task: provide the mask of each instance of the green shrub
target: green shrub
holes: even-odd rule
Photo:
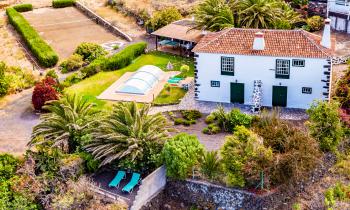
[[[175,118],[174,121],[174,125],[182,125],[184,121],[184,119],[180,118]]]
[[[58,76],[55,70],[56,69],[52,69],[48,71],[47,72],[45,75],[45,77],[50,77],[55,79],[58,80]]]
[[[335,186],[327,189],[324,194],[325,194],[325,198],[324,203],[325,201],[325,206],[329,208],[327,209],[331,209],[336,203],[336,201],[348,201],[350,198],[350,185],[347,186],[340,182],[337,182]]]
[[[339,104],[334,102],[315,101],[306,112],[309,114],[309,120],[306,125],[308,126],[311,134],[319,142],[321,150],[326,151],[334,151],[337,147],[343,136],[343,131],[338,110],[339,108]]]
[[[249,130],[243,126],[237,126],[233,135],[231,136],[227,136],[224,144],[221,150],[221,154],[223,166],[223,170],[226,175],[226,181],[228,185],[233,186],[238,186],[243,187],[251,176],[254,179],[259,172],[263,171],[270,165],[273,158],[272,148],[266,148],[263,143],[255,133]],[[257,180],[253,180],[255,185]]]
[[[220,172],[221,168],[221,164],[219,158],[218,152],[216,151],[209,151],[205,152],[202,158],[200,165],[201,169],[201,173],[210,180],[215,179]]]
[[[204,128],[202,132],[205,134],[206,134],[210,135],[219,133],[221,130],[221,128],[214,123],[212,123],[207,126],[209,127]]]
[[[73,54],[66,60],[61,63],[60,66],[62,69],[62,73],[65,73],[73,71],[80,69],[83,65],[84,63],[83,58],[84,57],[78,54]]]
[[[7,67],[5,63],[4,62],[0,62],[0,96],[3,96],[7,94],[10,86],[8,79],[5,76],[5,71]]]
[[[236,126],[240,126],[241,125],[246,127],[250,127],[252,120],[252,116],[247,114],[242,113],[239,109],[232,109],[228,114],[227,112],[228,126],[229,131],[233,131],[234,130]]]
[[[75,84],[83,80],[83,77],[81,73],[80,72],[77,72],[73,73],[66,78],[61,84],[64,88],[71,86],[74,84]]]
[[[182,18],[182,16],[178,10],[174,7],[170,7],[159,11],[156,11],[153,15],[146,23],[146,27],[152,30],[156,30],[173,22],[177,20],[183,19]]]
[[[189,120],[196,120],[202,117],[202,114],[197,110],[182,110],[181,113],[184,119]]]
[[[313,31],[318,31],[322,29],[324,25],[324,19],[322,17],[318,16],[315,16],[308,18],[306,21],[312,32]]]
[[[175,136],[170,140],[166,142],[163,149],[162,154],[167,170],[167,176],[171,177],[175,179],[185,179],[191,170],[193,166],[199,162],[200,158],[203,154],[204,148],[202,144],[200,144],[196,136],[185,134],[187,133],[182,133]]]
[[[53,0],[52,2],[52,6],[55,8],[61,8],[73,6],[75,2],[75,0]]]
[[[28,22],[24,17],[13,8],[8,8],[7,7],[6,12],[9,18],[9,21],[23,38],[28,47],[36,58],[37,58],[40,64],[41,65],[45,67],[51,67],[55,65],[58,61],[58,56],[53,50],[40,36],[37,32]]]
[[[19,4],[12,7],[18,12],[23,12],[32,11],[33,9],[33,8],[32,4]]]
[[[0,182],[5,180],[9,179],[14,176],[16,171],[19,164],[19,160],[9,154],[0,154]]]
[[[98,45],[99,44],[83,42],[77,47],[74,53],[75,54],[81,55],[83,60],[89,62],[91,62],[96,59],[102,56],[107,55],[107,53],[103,48],[102,46]]]
[[[207,116],[205,120],[205,123],[208,124],[214,123],[215,119],[215,116],[211,114]]]
[[[92,173],[96,172],[99,167],[100,162],[99,160],[95,160],[93,156],[89,153],[85,152],[82,152],[78,154],[84,161],[84,167],[86,172],[88,173]]]
[[[134,59],[144,53],[147,46],[147,43],[143,42],[138,42],[140,43],[133,44],[128,46],[119,52],[110,57],[106,58],[107,57],[100,57],[95,60],[88,65],[88,66],[83,68],[81,71],[85,76],[85,77],[89,77],[101,71],[113,71],[125,67],[131,63],[133,59]]]

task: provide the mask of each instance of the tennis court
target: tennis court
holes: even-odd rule
[[[74,7],[69,7],[58,9],[48,8],[42,8],[29,12],[22,13],[29,22],[54,49],[59,55],[61,60],[70,56],[78,45],[83,42],[91,42],[100,44],[117,41],[124,42],[122,38],[114,35],[106,30],[101,26],[97,24]]]

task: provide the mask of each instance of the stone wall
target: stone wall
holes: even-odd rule
[[[163,167],[158,168],[144,179],[142,180],[142,184],[141,184],[130,210],[137,210],[139,209],[148,202],[160,192],[163,190],[166,184],[166,173],[165,166],[161,166]]]
[[[178,201],[183,206],[195,206],[201,209],[228,209],[232,210],[237,209],[262,210],[265,205],[265,201],[264,197],[260,197],[254,194],[249,192],[221,186],[209,183],[203,181],[189,180],[184,181],[168,181],[166,186],[160,197],[155,198],[150,202],[145,205],[142,209],[145,210],[150,210],[161,209],[165,207],[161,205],[166,202],[161,199],[169,198],[175,201]]]
[[[96,23],[104,27],[112,33],[119,36],[123,37],[125,39],[130,42],[133,41],[131,37],[125,33],[121,31],[121,30],[114,26],[110,23],[101,17],[85,6],[81,3],[77,1],[76,3],[75,1],[75,7],[81,11],[90,18],[94,20],[95,20]]]

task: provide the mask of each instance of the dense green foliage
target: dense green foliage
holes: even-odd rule
[[[233,27],[250,28],[267,28],[290,29],[294,27],[293,24],[300,20],[299,16],[286,2],[279,0],[232,0],[228,1],[220,0],[206,0],[197,6],[195,11],[196,23],[196,29],[205,29],[211,31],[219,31],[225,28]]]
[[[148,164],[143,166],[144,169],[148,169],[148,167],[156,165],[155,161],[157,153],[158,155],[161,148],[157,145],[163,145],[164,141],[168,138],[168,128],[166,119],[162,114],[148,115],[150,107],[150,105],[138,105],[134,102],[122,103],[115,104],[112,113],[101,119],[96,120],[97,126],[92,131],[92,140],[88,142],[85,147],[87,151],[91,152],[95,158],[102,161],[100,166],[112,163],[117,160],[122,160],[123,165],[133,164],[134,168],[140,166],[140,164]]]
[[[83,65],[84,63],[83,58],[84,57],[78,54],[74,54],[60,64],[60,66],[62,69],[62,73],[65,73],[73,71],[80,69]]]
[[[169,7],[158,11],[154,12],[153,16],[146,22],[146,27],[153,30],[156,30],[165,26],[175,21],[182,19],[182,16],[178,10],[174,7]]]
[[[336,150],[339,143],[343,135],[343,131],[338,110],[339,110],[339,104],[335,102],[331,102],[315,101],[306,112],[309,114],[309,121],[307,124],[309,128],[311,135],[319,142],[321,150],[326,151],[332,151]]]
[[[340,182],[339,182],[333,187],[331,187],[326,190],[324,194],[325,195],[325,199],[324,202],[328,210],[335,206],[337,200],[338,201],[349,201],[350,199],[350,185],[347,186]]]
[[[89,77],[101,71],[112,71],[120,69],[127,66],[128,65],[132,62],[132,60],[144,53],[147,46],[147,43],[143,42],[138,42],[140,43],[133,44],[128,46],[119,52],[110,57],[100,57],[96,59],[92,62],[86,67],[81,70],[81,72],[86,76],[84,77]]]
[[[284,121],[278,118],[278,113],[276,112],[269,113],[264,111],[261,115],[254,119],[253,127],[253,131],[263,138],[265,147],[271,147],[273,151],[273,162],[267,170],[269,179],[271,185],[277,185],[283,183],[293,183],[294,181],[303,179],[308,173],[314,169],[319,160],[320,155],[319,146],[316,140],[303,130],[286,121]]]
[[[310,29],[310,31],[315,32],[313,31],[318,31],[322,29],[324,25],[324,19],[322,17],[318,16],[315,16],[308,18],[306,21],[307,24]]]
[[[40,36],[37,32],[21,14],[17,12],[14,8],[8,8],[7,7],[6,12],[9,18],[9,21],[15,28],[23,38],[28,47],[36,58],[37,58],[40,64],[41,65],[45,67],[51,67],[55,65],[58,61],[58,57],[56,53],[54,51]]]
[[[65,96],[57,101],[53,101],[44,107],[50,113],[42,114],[40,123],[34,127],[31,139],[29,145],[41,144],[41,142],[37,142],[37,138],[41,136],[44,138],[44,141],[53,141],[55,146],[59,146],[69,153],[75,152],[77,148],[81,145],[81,137],[85,135],[85,130],[90,126],[92,118],[96,115],[97,111],[93,107],[94,105],[90,103],[85,99],[79,97],[73,96]]]
[[[221,150],[222,161],[223,165],[223,170],[227,176],[226,181],[229,185],[234,186],[238,186],[243,187],[246,183],[249,176],[253,177],[258,175],[260,171],[264,171],[271,163],[273,159],[273,153],[271,148],[265,147],[262,140],[254,133],[243,126],[238,126],[235,130],[234,135],[226,137],[225,143]]]
[[[107,53],[103,48],[103,47],[95,43],[82,42],[78,47],[77,47],[74,53],[75,54],[81,55],[84,61],[91,62],[99,57],[106,55]]]
[[[221,163],[219,159],[219,156],[217,151],[206,151],[203,156],[200,163],[201,173],[206,177],[211,180],[216,178],[220,172],[221,170]]]
[[[162,154],[167,170],[167,176],[177,179],[183,179],[187,178],[188,174],[191,170],[193,166],[199,162],[204,150],[203,145],[200,144],[196,136],[194,136],[184,133],[182,133],[175,136],[170,140],[166,142],[163,149]]]
[[[32,4],[19,4],[12,7],[18,12],[23,12],[32,11],[33,9],[33,8]]]
[[[61,8],[73,6],[75,2],[75,0],[53,0],[52,2],[52,6],[55,8]]]
[[[6,79],[5,74],[6,64],[4,62],[0,62],[0,96],[3,96],[7,94],[8,93],[9,85],[10,85],[8,80]]]
[[[24,89],[32,87],[36,81],[35,82],[35,78],[33,74],[30,70],[25,70],[18,67],[8,66],[3,62],[0,61],[0,96],[4,96],[3,95],[15,93]]]
[[[252,121],[252,117],[250,115],[243,113],[238,109],[233,109],[229,112],[225,112],[224,108],[222,106],[218,106],[218,108],[210,115],[212,119],[208,120],[211,121],[215,121],[217,124],[222,130],[232,132],[235,128],[237,126],[241,126],[250,127]]]
[[[225,28],[232,27],[235,25],[234,22],[234,17],[230,7],[229,6],[226,0],[207,0],[197,6],[195,13],[196,21],[196,28],[201,29],[203,29],[211,31],[219,31]]]
[[[29,209],[27,210],[35,209],[39,209],[39,206],[36,205],[32,199],[23,192],[16,191],[16,186],[19,179],[16,175],[16,171],[20,165],[20,161],[16,158],[11,155],[7,154],[1,154],[0,157],[0,209]]]

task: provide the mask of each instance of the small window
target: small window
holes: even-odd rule
[[[294,59],[293,61],[292,59],[292,65],[295,67],[304,67],[305,65],[305,60]]]
[[[290,75],[290,60],[286,60],[278,59],[276,61],[276,78],[289,79]]]
[[[211,87],[220,87],[220,81],[211,81]]]
[[[346,1],[344,0],[335,0],[335,3],[338,5],[346,5]]]
[[[234,73],[234,57],[221,57],[221,74],[224,75],[232,75],[233,77]]]
[[[302,93],[305,94],[312,94],[312,88],[310,87],[302,87]]]

